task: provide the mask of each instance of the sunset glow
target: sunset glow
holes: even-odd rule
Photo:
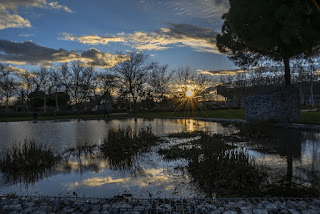
[[[186,93],[187,98],[188,97],[192,97],[194,93],[190,90],[189,89]]]
[[[70,62],[79,60],[90,64],[102,70],[113,66],[123,59],[118,53],[129,51],[144,51],[148,55],[152,55],[152,59],[162,64],[168,64],[172,70],[187,65],[191,66],[196,70],[213,70],[234,69],[238,68],[217,50],[215,37],[219,33],[223,21],[220,17],[230,9],[227,1],[211,0],[201,0],[197,1],[189,0],[168,0],[162,1],[150,0],[146,1],[130,0],[104,1],[93,0],[89,1],[82,0],[72,1],[40,0],[16,1],[10,0],[0,0],[0,29],[1,33],[0,44],[0,63],[10,63],[20,69],[29,69],[34,66],[45,66],[49,67],[58,63]]]

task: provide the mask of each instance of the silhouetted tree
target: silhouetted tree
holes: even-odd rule
[[[117,64],[113,67],[109,69],[109,72],[114,75],[117,79],[120,87],[124,93],[129,95],[129,101],[132,97],[133,103],[133,110],[136,114],[136,103],[138,98],[142,93],[144,88],[144,84],[147,82],[148,78],[147,78],[149,73],[152,69],[154,67],[154,63],[150,63],[147,61],[148,57],[145,53],[139,52],[128,52],[127,55],[130,58]]]
[[[169,84],[172,78],[173,72],[171,71],[170,73],[168,70],[168,65],[161,66],[157,64],[155,64],[150,75],[149,82],[150,85],[153,91],[153,97],[156,99],[160,101],[162,108],[163,106],[163,101],[166,97],[166,96],[169,92]]]
[[[16,91],[18,86],[18,84],[15,77],[15,73],[9,68],[6,66],[2,64],[0,64],[0,96],[1,94],[0,98],[5,97],[6,109],[6,111],[8,111],[9,99]]]
[[[86,102],[89,101],[90,97],[93,93],[93,91],[95,87],[95,82],[97,79],[97,73],[93,66],[88,66],[90,67],[85,66],[85,64],[79,61],[75,62],[73,62],[70,69],[64,70],[65,74],[65,83],[67,87],[68,93],[69,94],[71,99],[76,106],[79,113],[82,104],[85,104],[85,111],[86,109]]]
[[[275,61],[282,61],[285,69],[285,85],[291,85],[290,68],[290,60],[300,57],[305,58],[319,54],[320,28],[320,14],[317,10],[312,1],[300,0],[280,0],[276,1],[256,0],[229,0],[230,6],[229,12],[223,15],[224,23],[222,29],[222,33],[217,36],[217,46],[221,52],[231,55],[229,58],[237,65],[241,67],[246,67],[255,65],[260,61],[266,59],[271,59]]]
[[[18,75],[18,81],[19,83],[17,91],[18,97],[20,101],[24,103],[27,109],[28,112],[29,110],[29,94],[34,90],[33,86],[33,82],[32,78],[34,74],[32,72],[25,70],[27,71],[21,72]]]
[[[38,93],[36,94],[41,94],[37,92],[43,92],[43,109],[45,113],[46,111],[46,100],[47,92],[49,84],[50,79],[49,78],[49,72],[47,68],[43,67],[41,67],[39,71],[34,71],[31,79],[33,84],[34,92]]]

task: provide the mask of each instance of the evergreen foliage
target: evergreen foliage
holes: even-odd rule
[[[290,86],[290,60],[298,58],[305,58],[314,56],[319,54],[320,30],[320,13],[311,1],[299,0],[229,0],[230,6],[229,12],[223,15],[224,22],[221,34],[217,35],[217,45],[219,50],[223,53],[229,54],[232,61],[237,65],[244,68],[257,65],[258,62],[265,59],[271,59],[279,62],[283,62],[285,69],[285,84]]]

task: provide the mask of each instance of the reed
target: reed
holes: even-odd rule
[[[26,139],[23,144],[13,144],[12,147],[3,151],[0,156],[0,170],[6,175],[13,180],[20,179],[26,180],[30,182],[34,182],[39,176],[45,173],[53,167],[60,159],[60,155],[55,155],[51,148],[45,145],[37,144],[32,140],[28,140]]]
[[[125,128],[111,128],[108,133],[101,146],[101,149],[106,158],[108,158],[111,165],[115,167],[119,167],[123,168],[127,167],[131,167],[133,163],[133,159],[136,154],[140,152],[144,152],[149,150],[151,146],[155,145],[155,144],[158,139],[152,132],[152,128],[150,127],[141,128],[138,132],[133,131],[129,126]]]
[[[255,164],[254,160],[249,157],[245,150],[239,149],[227,143],[230,139],[230,137],[216,134],[210,134],[207,132],[199,132],[198,134],[199,138],[189,142],[189,146],[181,145],[175,145],[167,149],[160,149],[159,154],[163,155],[165,159],[176,159],[183,158],[189,160],[187,169],[191,176],[192,180],[196,182],[208,195],[217,194],[218,197],[236,197],[255,196],[261,187],[265,174],[263,169]]]

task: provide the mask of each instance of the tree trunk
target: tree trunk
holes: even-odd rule
[[[311,100],[310,100],[312,108],[314,108],[314,100],[313,85],[313,70],[311,71],[310,82],[310,94]]]
[[[285,70],[285,76],[284,74],[285,80],[285,84],[286,86],[291,85],[291,80],[290,69],[289,58],[285,58],[283,59]]]
[[[5,110],[7,113],[8,109],[8,105],[9,97],[7,93],[6,100],[6,110]]]
[[[46,112],[46,96],[44,94],[44,112]]]
[[[56,112],[60,111],[59,110],[58,103],[58,97],[57,92],[55,96],[56,108]]]

